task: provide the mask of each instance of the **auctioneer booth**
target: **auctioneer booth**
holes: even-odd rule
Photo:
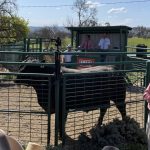
[[[127,50],[126,45],[127,47],[127,38],[129,31],[129,30],[133,29],[131,28],[127,26],[102,26],[98,27],[68,27],[68,28],[71,32],[71,43],[74,48],[79,48],[84,39],[88,36],[86,35],[90,35],[93,48],[91,49],[80,49],[80,51],[85,52],[85,53],[84,57],[83,55],[75,56],[74,61],[78,63],[87,62],[91,63],[95,62],[99,62],[101,59],[101,58],[100,54],[96,54],[96,52],[103,52],[105,53],[107,58],[108,58],[107,61],[114,61],[119,59],[120,60],[124,59],[124,56],[122,55],[117,55],[112,53],[115,52],[126,52]],[[103,35],[105,32],[110,40],[110,48],[104,51],[101,50],[98,46],[99,41]],[[89,55],[86,55],[86,52],[90,52],[91,53],[89,57]],[[92,53],[93,51],[93,55]]]

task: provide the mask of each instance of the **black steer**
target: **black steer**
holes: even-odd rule
[[[102,124],[103,119],[108,107],[110,106],[110,100],[112,100],[115,104],[121,114],[123,119],[126,115],[126,108],[125,104],[126,90],[126,82],[123,75],[120,73],[112,72],[114,73],[102,72],[100,71],[106,71],[108,70],[113,71],[113,68],[109,66],[104,67],[102,66],[98,66],[96,67],[87,68],[80,70],[74,69],[70,69],[62,67],[62,72],[71,72],[75,74],[68,76],[67,75],[65,81],[66,86],[65,90],[66,104],[66,110],[72,109],[75,111],[79,110],[86,111],[92,110],[100,108],[100,116],[97,124]],[[52,76],[50,82],[48,82],[48,77],[44,77],[36,75],[37,76],[31,76],[30,74],[25,76],[18,75],[16,81],[18,83],[24,84],[29,86],[33,86],[37,94],[38,100],[39,105],[48,113],[48,93],[49,95],[48,89],[49,83],[51,87],[50,95],[51,95],[50,99],[50,103],[51,109],[50,107],[51,114],[55,112],[55,78],[56,77]],[[19,71],[22,73],[31,73],[50,74],[54,74],[55,68],[46,66],[45,67],[41,66],[26,66]],[[60,121],[59,128],[62,132],[62,99],[63,83],[64,78],[61,74],[60,83],[60,104],[59,108],[60,116]],[[97,72],[94,74],[87,74],[91,72]],[[75,73],[83,73],[80,75]],[[60,136],[62,134],[60,131]],[[67,119],[67,113],[66,115]]]

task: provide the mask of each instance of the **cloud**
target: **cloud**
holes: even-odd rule
[[[133,19],[131,18],[123,18],[125,19],[120,19],[114,20],[109,23],[112,25],[124,25],[131,26],[133,23]]]
[[[126,13],[127,11],[127,9],[123,7],[119,7],[121,8],[112,8],[107,12],[108,14],[113,13]]]
[[[102,6],[104,4],[101,4],[98,2],[87,1],[86,4],[87,5],[89,5],[89,8],[94,8]]]

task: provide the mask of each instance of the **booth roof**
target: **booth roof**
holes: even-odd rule
[[[132,28],[127,26],[98,26],[94,27],[68,27],[66,28],[72,31],[76,31],[81,33],[84,32],[91,32],[89,33],[96,32],[105,32],[112,33],[110,32],[114,33],[112,32],[118,32],[123,31],[121,32],[132,30]]]

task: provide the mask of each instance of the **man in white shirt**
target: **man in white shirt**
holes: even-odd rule
[[[110,40],[107,35],[108,34],[104,33],[102,38],[100,40],[98,44],[98,46],[102,51],[106,50],[110,48]],[[101,56],[102,60],[100,61],[105,61],[106,57],[106,54],[102,55]]]
[[[64,63],[70,63],[72,60],[72,55],[70,54],[66,55],[64,55]],[[68,45],[67,48],[68,49],[63,52],[68,52],[66,53],[72,52],[72,46],[70,45]]]

